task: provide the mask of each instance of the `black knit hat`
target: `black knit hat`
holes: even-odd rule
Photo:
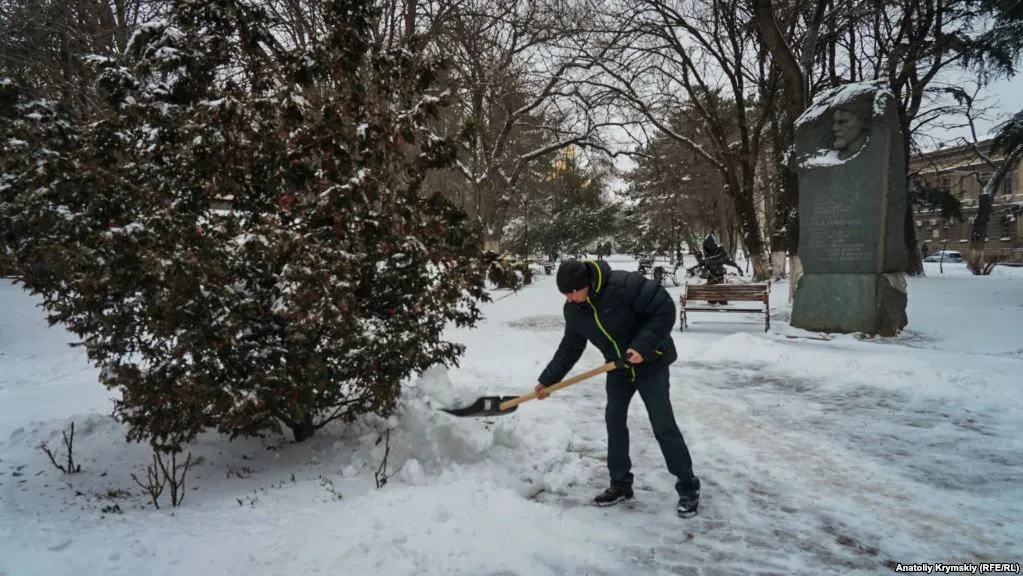
[[[557,272],[556,280],[558,289],[561,293],[565,294],[579,290],[590,285],[590,274],[588,266],[583,262],[576,260],[567,260],[562,262]]]

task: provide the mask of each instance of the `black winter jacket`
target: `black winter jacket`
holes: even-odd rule
[[[647,374],[667,369],[678,357],[671,333],[676,317],[676,307],[667,291],[655,281],[646,278],[637,272],[613,271],[606,261],[587,261],[591,273],[590,296],[584,304],[575,304],[566,301],[564,307],[565,331],[557,351],[538,379],[541,384],[548,386],[562,380],[574,366],[581,356],[588,341],[601,351],[606,361],[625,359],[627,350],[633,347],[644,359],[643,363],[623,369],[623,376],[633,381]]]

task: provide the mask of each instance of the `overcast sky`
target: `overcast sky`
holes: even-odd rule
[[[982,105],[991,108],[986,118],[978,120],[976,124],[978,138],[984,139],[992,134],[999,124],[1015,113],[1023,109],[1023,73],[1011,79],[1002,79],[985,88],[978,96],[983,99]],[[942,143],[948,145],[957,143],[958,138],[970,138],[970,132],[967,127],[951,128],[935,124],[928,127],[925,132],[933,144]],[[960,86],[967,87],[970,82],[970,77],[962,73]],[[949,118],[949,122],[962,123],[963,118]]]

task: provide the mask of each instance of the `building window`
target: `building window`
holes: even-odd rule
[[[1003,214],[1000,220],[1001,228],[1001,232],[1000,237],[1004,240],[1011,240],[1017,218],[1011,212]]]
[[[1015,191],[1016,186],[1017,170],[1013,170],[1006,174],[1001,184],[1002,194],[1008,196],[1015,194],[1016,190]]]

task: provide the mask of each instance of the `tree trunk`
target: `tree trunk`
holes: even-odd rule
[[[990,273],[992,267],[984,261],[987,229],[991,217],[994,201],[995,192],[1001,187],[1002,182],[1023,156],[1023,144],[1009,151],[988,181],[984,185],[978,200],[978,211],[972,227],[969,245],[967,253],[967,267],[974,275],[985,275]]]
[[[858,82],[861,75],[858,73],[859,67],[859,63],[857,59],[857,39],[856,28],[857,20],[850,17],[847,30],[848,38],[848,47],[847,52],[849,59],[849,64],[850,82]],[[848,1],[847,9],[851,11],[853,7],[853,0]]]
[[[733,199],[743,235],[743,243],[750,254],[750,259],[753,265],[754,273],[753,280],[760,281],[768,279],[770,275],[764,259],[764,248],[754,204],[752,193],[747,193],[736,185],[729,188],[736,191]]]
[[[789,164],[780,165],[781,188],[776,217],[781,220],[779,233],[782,237],[783,251],[781,257],[782,265],[781,273],[775,272],[777,277],[785,277],[784,270],[784,261],[785,251],[791,257],[798,256],[799,230],[798,197],[799,192],[798,185],[798,174]]]
[[[733,223],[729,223],[727,246],[729,250],[729,256],[734,259],[738,252],[738,248],[742,243],[739,228]]]
[[[972,227],[971,235],[967,253],[967,268],[975,275],[983,275],[986,268],[984,258],[986,244],[987,228],[989,223],[993,205],[993,195],[983,192],[979,197],[978,211]]]
[[[772,140],[771,161],[773,189],[771,212],[772,216],[770,244],[771,260],[771,274],[773,279],[777,280],[785,277],[785,260],[788,247],[785,228],[786,216],[785,180],[783,174],[785,163],[785,155],[786,143],[781,130],[781,122],[771,122],[770,131]],[[782,113],[778,111],[776,115]]]
[[[803,273],[800,259],[798,255],[792,255],[789,260],[789,264],[790,268],[789,273],[789,288],[788,301],[790,305],[794,300],[798,282]]]
[[[783,212],[786,247],[790,255],[798,255],[799,239],[799,213],[798,209],[799,195],[799,183],[798,174],[794,168],[794,160],[790,157],[789,162],[784,165],[781,174],[783,186],[782,203],[785,212]],[[794,135],[789,141],[794,143]]]
[[[295,442],[302,442],[314,436],[316,428],[313,423],[313,419],[311,414],[305,414],[299,422],[297,423],[293,421],[288,423],[289,426],[292,430]]]
[[[754,20],[764,44],[770,53],[784,80],[784,105],[775,118],[779,123],[778,136],[781,144],[787,147],[794,143],[795,135],[794,122],[809,104],[810,86],[809,79],[815,59],[819,35],[829,1],[817,0],[806,7],[810,9],[805,15],[808,25],[799,54],[793,52],[790,38],[786,38],[775,18],[777,12],[770,0],[754,0]],[[793,165],[794,158],[790,154],[785,163],[779,163],[780,195],[776,200],[775,213],[775,235],[784,234],[785,248],[790,255],[798,255],[798,215],[799,181]]]
[[[715,217],[716,225],[712,229],[721,244],[728,248],[732,248],[728,244],[731,239],[731,235],[729,223],[729,219],[727,213],[727,203],[715,199],[714,204]]]
[[[695,236],[688,225],[683,225],[682,231],[684,240],[691,254],[694,255],[700,253],[700,248],[697,244]]]
[[[906,252],[906,266],[905,273],[909,276],[921,276],[925,274],[923,263],[923,256],[917,238],[912,203],[907,201],[904,217],[903,241]],[[900,128],[903,139],[903,153],[904,171],[907,189],[909,185],[912,135],[910,121],[905,110],[900,106],[898,112]]]
[[[907,259],[906,274],[910,276],[924,276],[923,259],[916,234],[913,215],[913,208],[911,204],[908,204],[904,215],[904,241],[907,252]]]
[[[415,25],[417,1],[415,0],[407,0],[404,16],[404,35],[406,40],[413,35]]]
[[[777,281],[786,277],[786,252],[784,249],[784,239],[778,235],[773,235],[772,238],[770,273],[773,280]]]
[[[753,269],[753,281],[762,281],[769,278],[769,274],[763,258],[763,254],[759,251],[753,252],[751,250],[750,259]]]

